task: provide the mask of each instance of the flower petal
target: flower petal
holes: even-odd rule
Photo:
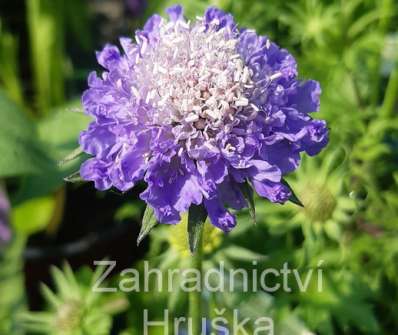
[[[149,168],[145,179],[148,183],[148,187],[146,191],[141,194],[141,198],[147,202],[153,207],[160,222],[169,223],[177,223],[179,219],[179,213],[187,211],[192,203],[198,205],[202,202],[203,196],[198,177],[188,172],[184,166],[176,156],[169,162],[157,158]]]
[[[185,19],[184,18],[183,7],[180,5],[175,5],[166,9],[166,12],[169,16],[171,21],[175,22],[176,21]]]
[[[284,203],[288,200],[291,195],[290,191],[284,184],[267,181],[261,181],[253,179],[252,183],[256,191],[259,195],[268,199],[272,202],[277,203]]]
[[[89,159],[83,163],[80,169],[80,174],[83,179],[89,181],[94,181],[95,187],[99,190],[103,191],[111,188],[112,185],[109,174],[109,168],[111,164],[97,159],[93,158]]]
[[[225,208],[220,202],[220,199],[217,197],[212,197],[214,198],[204,200],[204,204],[208,213],[210,219],[212,224],[217,227],[227,232],[234,228],[236,225],[236,220],[235,216],[228,212]]]

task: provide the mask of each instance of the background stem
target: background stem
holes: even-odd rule
[[[393,117],[394,115],[394,110],[397,103],[398,97],[398,60],[396,60],[395,68],[394,69],[390,76],[390,77],[386,90],[381,112],[383,117]]]
[[[380,7],[381,17],[379,23],[379,30],[385,41],[392,15],[394,11],[394,5],[392,0],[384,0],[380,3]],[[374,68],[374,77],[372,81],[373,82],[373,86],[371,100],[373,106],[377,106],[379,102],[380,94],[380,86],[381,80],[380,69],[382,61],[382,52],[380,49],[380,54]]]

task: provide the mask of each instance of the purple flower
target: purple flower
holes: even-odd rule
[[[328,133],[325,121],[311,119],[309,114],[319,109],[320,86],[315,80],[301,81],[297,79],[297,65],[292,55],[263,36],[259,36],[252,30],[238,28],[232,16],[216,8],[208,8],[204,16],[193,22],[185,21],[181,5],[168,8],[169,20],[153,15],[141,30],[136,32],[135,42],[129,38],[120,38],[123,51],[112,45],[107,45],[97,55],[98,62],[106,69],[99,78],[95,72],[90,74],[88,80],[89,89],[84,93],[82,100],[86,113],[94,118],[88,129],[81,134],[80,143],[85,152],[94,156],[81,166],[81,176],[86,180],[93,181],[97,189],[104,190],[114,187],[125,192],[144,179],[148,186],[140,197],[153,207],[160,223],[179,223],[181,212],[187,211],[192,204],[204,204],[213,224],[228,232],[237,222],[230,209],[240,209],[247,206],[239,184],[248,181],[259,195],[277,203],[285,203],[292,193],[282,182],[282,176],[297,169],[302,151],[315,156],[328,142]]]
[[[11,232],[9,228],[9,217],[10,205],[8,199],[4,190],[2,186],[0,184],[0,246],[5,243],[9,241],[11,237]]]

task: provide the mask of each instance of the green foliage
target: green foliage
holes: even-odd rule
[[[85,269],[75,275],[69,265],[65,265],[62,270],[55,267],[52,270],[52,275],[56,289],[55,293],[47,286],[42,284],[42,293],[48,305],[48,311],[44,312],[32,312],[21,314],[20,318],[25,329],[36,333],[54,335],[109,335],[112,324],[112,315],[119,313],[126,309],[127,305],[127,301],[123,295],[117,293],[108,295],[93,291],[93,287],[96,281],[103,275],[104,268],[99,266],[93,274],[91,270]]]
[[[29,235],[37,232],[43,230],[47,226],[51,219],[54,211],[55,205],[55,199],[51,196],[47,196],[45,197],[35,198],[24,202],[17,206],[15,206],[12,212],[12,219],[11,217],[12,224],[16,232],[25,235]]]
[[[20,108],[0,91],[0,150],[2,158],[0,162],[0,178],[31,174],[37,174],[49,164],[49,160],[45,152],[39,143],[35,126],[24,114]]]
[[[22,256],[25,245],[25,237],[18,235],[9,243],[6,251],[0,253],[0,334],[24,335],[23,329],[17,317],[18,314],[26,310],[26,298],[24,288],[24,282]]]
[[[249,208],[249,212],[253,223],[256,223],[256,219],[255,206],[253,191],[248,182],[242,184],[241,189],[242,194],[248,204]]]
[[[139,245],[142,240],[147,236],[154,227],[158,224],[153,208],[148,205],[147,204],[144,214],[142,222],[141,229],[139,235],[137,239],[137,244]]]
[[[85,128],[88,123],[89,119],[85,114],[75,111],[80,108],[80,102],[73,101],[68,104],[59,107],[48,116],[37,123],[37,133],[36,140],[39,142],[41,150],[45,152],[48,159],[49,163],[45,166],[34,176],[25,176],[18,191],[14,198],[15,203],[19,203],[28,199],[45,196],[56,191],[64,183],[63,179],[78,170],[78,165],[84,156],[71,162],[67,162],[61,166],[60,161],[73,151],[78,145],[78,137],[81,130]]]
[[[200,243],[204,225],[207,218],[207,213],[204,205],[196,206],[195,205],[190,207],[188,215],[188,230],[187,228],[189,246],[190,252],[194,254],[199,244]]]
[[[0,19],[0,66],[2,70],[0,73],[0,80],[1,86],[3,86],[11,99],[21,105],[23,104],[23,100],[22,87],[19,75],[19,68],[17,60],[18,50],[18,41],[13,35],[6,31],[2,24]]]
[[[51,107],[61,104],[64,100],[65,55],[64,52],[64,1],[58,0],[26,0],[27,10],[27,16],[32,66],[34,77],[36,100],[36,107],[40,115],[46,115]]]

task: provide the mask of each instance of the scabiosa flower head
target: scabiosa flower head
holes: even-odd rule
[[[141,31],[136,31],[135,40],[121,38],[122,53],[116,46],[107,45],[97,55],[98,62],[106,69],[100,78],[93,72],[88,77],[89,88],[81,98],[86,112],[95,119],[81,135],[80,144],[84,151],[94,157],[83,163],[80,173],[83,179],[94,181],[97,189],[104,190],[114,187],[122,191],[130,190],[137,182],[144,180],[149,187],[140,195],[154,210],[159,221],[163,223],[176,223],[180,221],[180,213],[187,211],[192,204],[204,204],[212,224],[228,232],[237,223],[229,209],[239,210],[247,205],[239,184],[250,182],[258,194],[274,202],[283,203],[291,196],[290,191],[282,182],[282,176],[296,169],[299,164],[300,152],[304,151],[310,155],[316,155],[327,143],[327,127],[324,121],[312,119],[308,114],[319,109],[320,86],[315,80],[301,81],[297,79],[297,67],[294,57],[263,36],[259,36],[252,30],[238,28],[232,16],[216,8],[208,8],[203,16],[192,22],[185,19],[181,5],[167,9],[169,20],[154,14]]]

